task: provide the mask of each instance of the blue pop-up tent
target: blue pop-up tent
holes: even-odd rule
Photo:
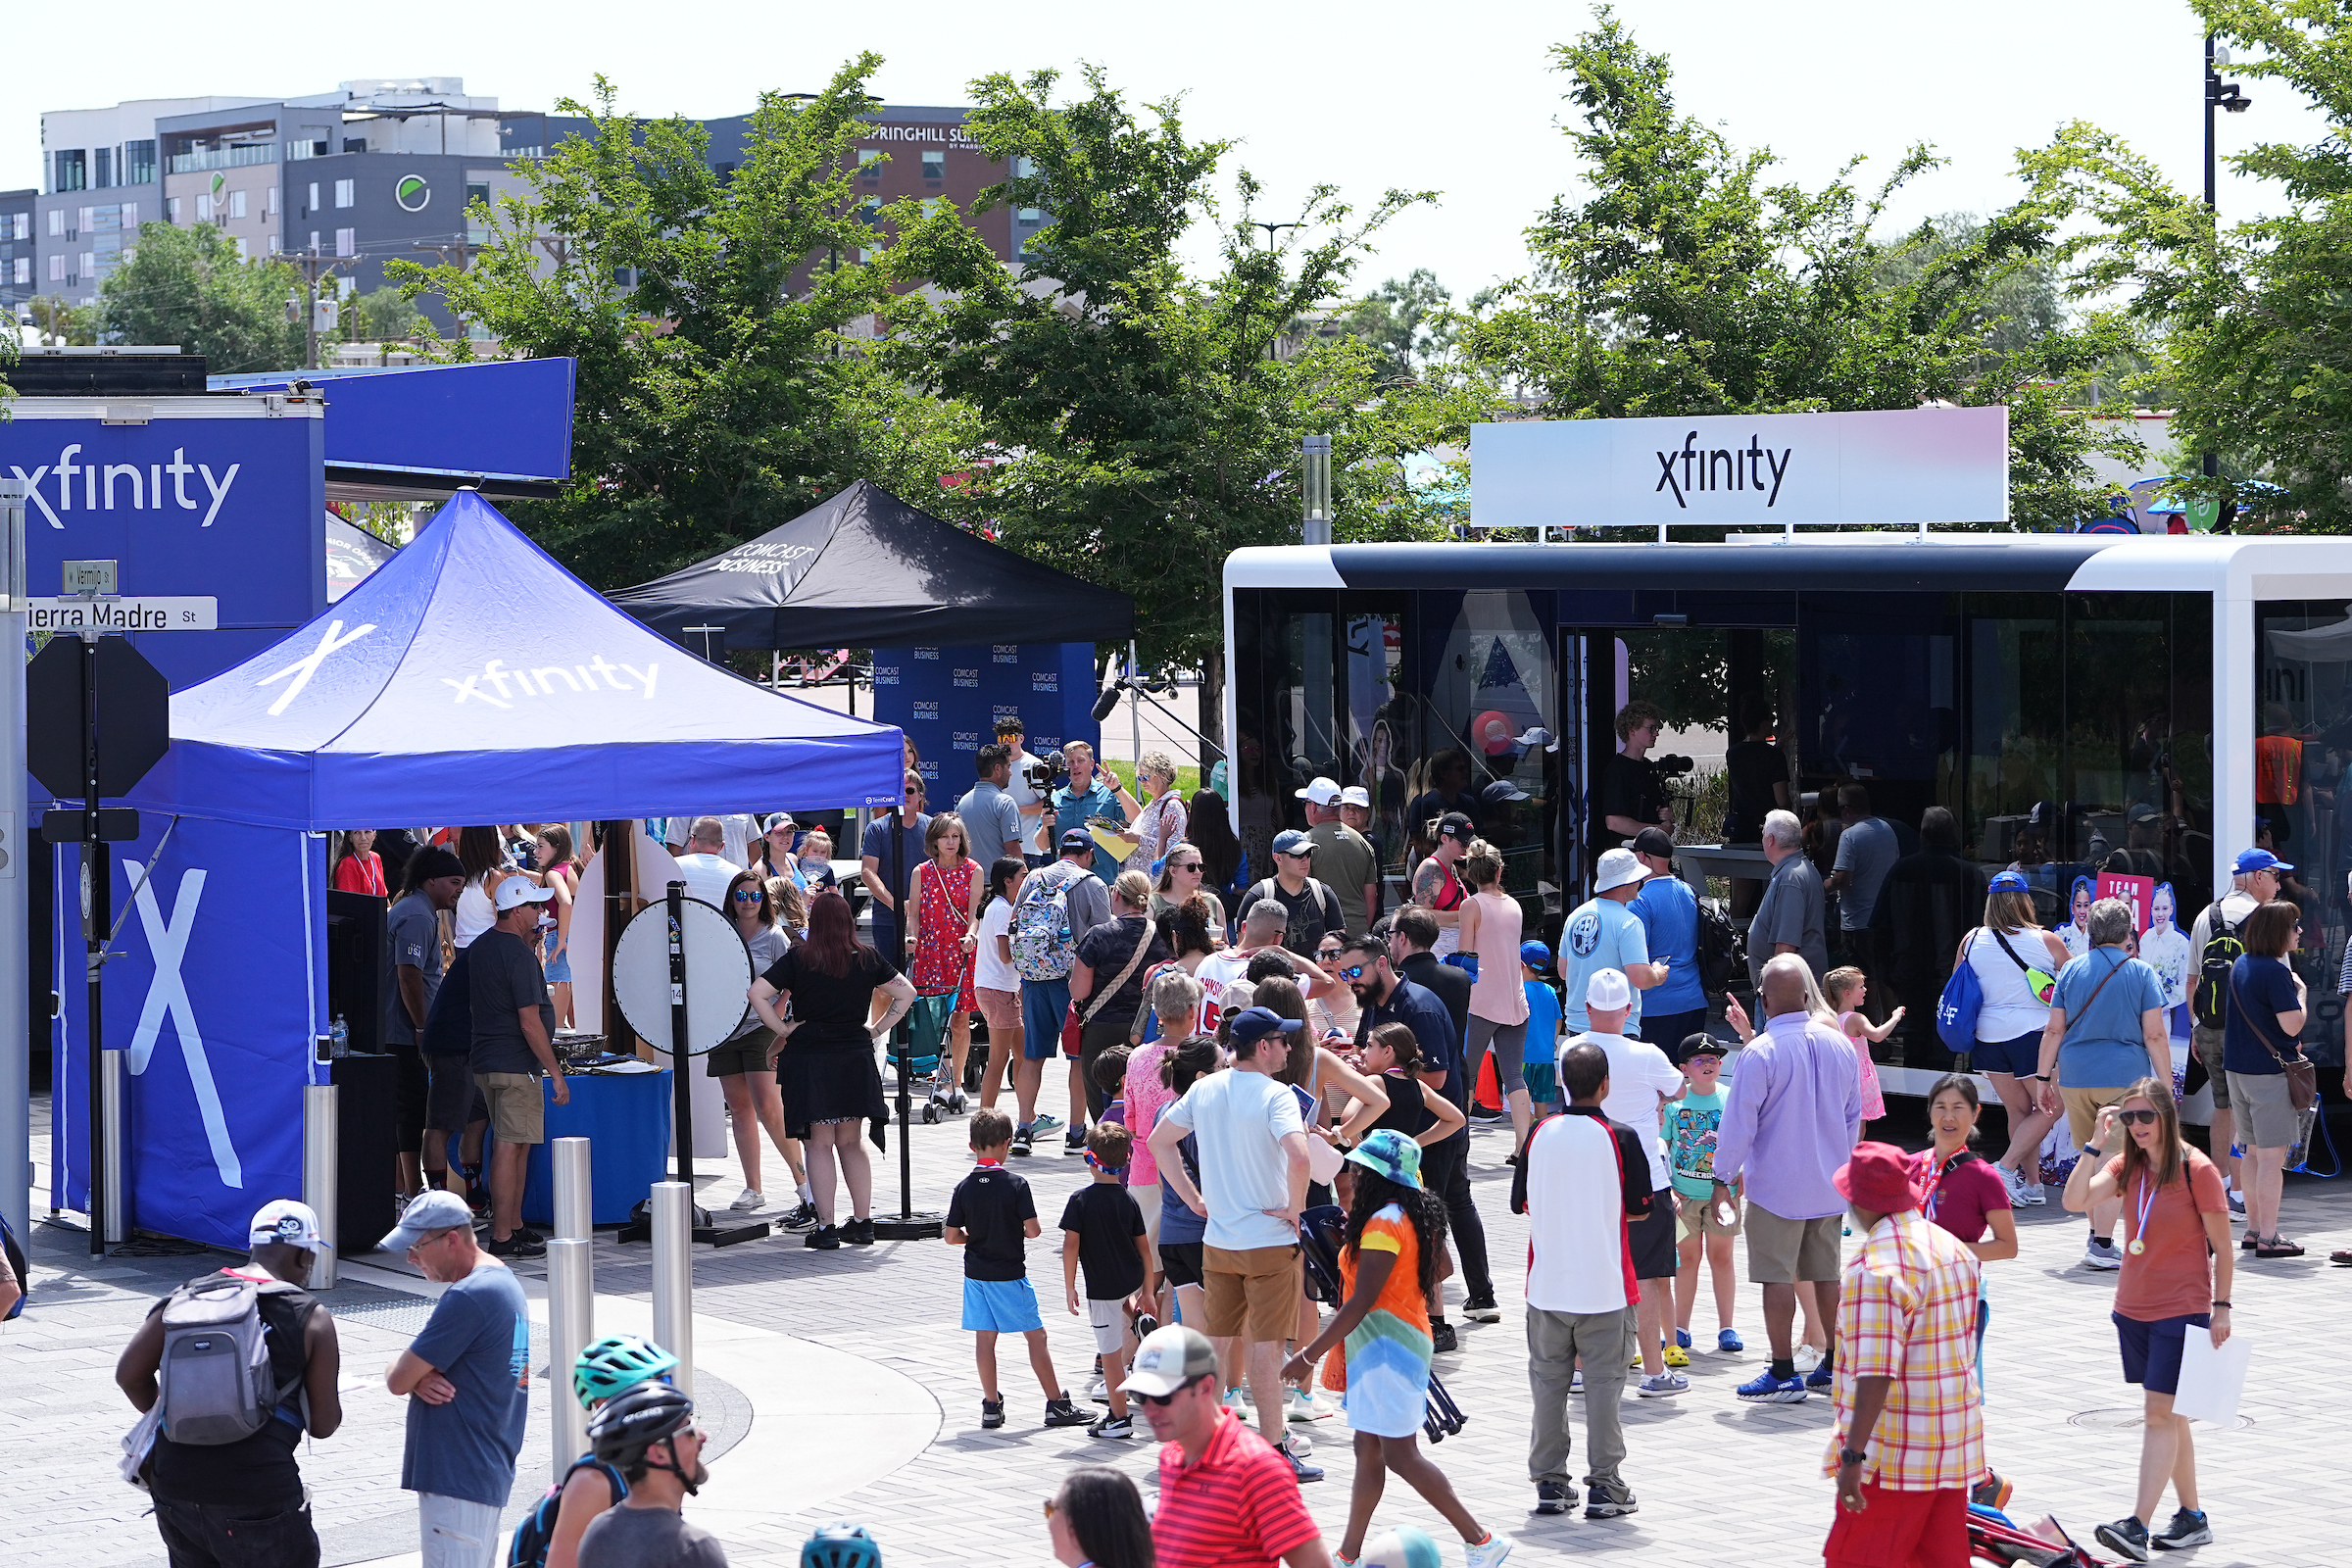
[[[143,837],[112,848],[114,914],[126,917],[105,972],[104,1045],[125,1054],[124,1168],[136,1226],[239,1249],[252,1211],[268,1199],[300,1194],[304,1085],[325,1081],[312,1045],[328,1027],[324,948],[327,830],[355,826],[644,817],[698,804],[808,808],[897,804],[904,760],[899,731],[781,697],[699,660],[617,611],[545,555],[475,493],[447,503],[417,538],[329,610],[270,649],[172,696],[171,752],[136,789]],[[53,1191],[76,1207],[87,1202],[86,1011],[77,948],[58,946]],[[72,848],[59,847],[57,929],[74,928]]]

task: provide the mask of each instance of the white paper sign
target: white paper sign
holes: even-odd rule
[[[2242,1396],[2253,1345],[2244,1335],[2232,1334],[2218,1350],[2212,1346],[2210,1333],[2191,1324],[2187,1331],[2174,1407],[2177,1414],[2227,1429],[2233,1425]]]
[[[1907,524],[2009,519],[2007,410],[1995,407],[1826,414],[1520,421],[1474,426],[1472,434],[1472,520],[1480,529],[1694,523],[1746,526]]]

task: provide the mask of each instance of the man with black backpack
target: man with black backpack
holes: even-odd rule
[[[252,1219],[249,1262],[201,1276],[157,1304],[120,1357],[115,1378],[132,1404],[152,1418],[152,1446],[141,1472],[155,1499],[155,1516],[172,1568],[317,1568],[320,1550],[294,1452],[303,1435],[330,1437],[340,1425],[339,1346],[331,1315],[305,1289],[321,1243],[317,1215],[302,1202],[282,1199],[265,1205]]]
[[[1015,1066],[1014,1083],[1018,1114],[1011,1153],[1029,1156],[1034,1139],[1063,1125],[1058,1118],[1036,1111],[1045,1062],[1057,1054],[1071,1004],[1070,979],[1080,939],[1110,917],[1107,888],[1088,867],[1098,848],[1084,828],[1072,828],[1061,834],[1057,862],[1030,873],[1015,901],[1007,942],[1013,966],[1021,977],[1024,1053]],[[1086,1086],[1075,1054],[1069,1068],[1071,1115],[1064,1144],[1071,1152],[1083,1151],[1087,1121]]]
[[[2281,873],[2294,869],[2266,849],[2250,848],[2237,855],[2231,890],[2198,914],[2191,931],[2189,950],[2197,968],[2190,999],[2192,1021],[2191,1047],[2194,1058],[2204,1066],[2212,1091],[2213,1109],[2209,1126],[2210,1146],[2226,1179],[2229,1211],[2241,1219],[2245,1213],[2238,1159],[2231,1151],[2235,1127],[2224,1064],[2224,1035],[2229,978],[2235,961],[2245,951],[2239,930],[2256,906],[2278,898]]]

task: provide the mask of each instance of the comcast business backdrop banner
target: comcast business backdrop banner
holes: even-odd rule
[[[1093,643],[1031,643],[961,647],[874,648],[875,719],[899,726],[916,746],[932,810],[949,808],[974,782],[974,753],[993,740],[997,717],[1009,713],[1023,720],[1026,750],[1040,758],[1075,739],[1097,744],[1101,734],[1090,713],[1097,694]]]

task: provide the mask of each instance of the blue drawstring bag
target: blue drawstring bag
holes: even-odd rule
[[[1944,1047],[1956,1054],[1973,1050],[1978,1022],[1983,1004],[1982,987],[1972,965],[1966,958],[1968,941],[1961,945],[1961,957],[1939,996],[1936,1015],[1936,1029]]]

